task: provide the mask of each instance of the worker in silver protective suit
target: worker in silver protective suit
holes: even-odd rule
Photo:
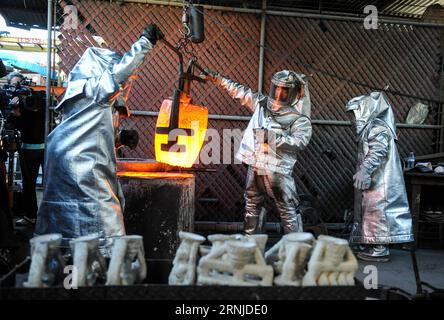
[[[88,48],[69,74],[67,87],[64,97],[56,108],[57,112],[63,110],[63,121],[48,135],[43,199],[39,209],[35,233],[39,235],[50,233],[61,233],[66,245],[70,239],[98,232],[101,239],[101,246],[106,249],[112,242],[112,237],[125,235],[123,219],[124,197],[116,176],[116,161],[115,144],[116,140],[115,133],[118,126],[118,111],[125,113],[124,108],[116,108],[119,95],[128,88],[127,81],[135,70],[143,61],[146,55],[163,36],[157,25],[148,25],[140,37],[124,55],[102,48]]]
[[[388,244],[393,243],[413,242],[411,226],[411,216],[408,203],[400,159],[396,144],[397,139],[395,122],[391,106],[384,92],[373,92],[367,95],[356,97],[348,102],[346,106],[347,111],[353,112],[355,119],[354,123],[358,139],[358,161],[357,170],[354,176],[355,198],[355,219],[350,239],[352,243],[362,244],[358,257],[363,260],[384,262],[389,260],[389,251]]]
[[[296,73],[287,69],[274,74],[272,78],[271,90],[269,96],[254,92],[249,88],[212,72],[202,77],[213,82],[227,91],[232,98],[239,99],[242,105],[247,107],[254,112],[243,137],[236,158],[249,165],[245,193],[246,209],[244,221],[244,233],[251,234],[261,232],[262,223],[260,218],[266,210],[264,204],[267,195],[273,200],[278,210],[285,233],[302,231],[302,222],[298,207],[299,203],[294,180],[292,174],[298,152],[306,147],[310,140],[312,133],[310,114],[311,107],[308,86],[305,75]]]

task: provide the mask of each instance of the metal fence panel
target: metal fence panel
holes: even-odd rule
[[[392,25],[382,25],[376,30],[365,30],[362,24],[351,22],[325,21],[321,24],[318,20],[272,16],[268,16],[267,23],[265,62],[265,88],[269,87],[272,74],[284,68],[298,70],[314,76],[310,79],[310,90],[312,105],[312,119],[321,119],[348,120],[344,106],[351,98],[366,93],[369,89],[345,82],[328,75],[332,74],[382,88],[389,84],[391,90],[403,92],[433,100],[438,98],[437,78],[439,66],[439,29]],[[303,175],[307,176],[305,183],[297,178],[299,188],[304,191],[310,189],[319,198],[325,218],[337,218],[347,208],[351,209],[353,197],[352,177],[356,161],[355,135],[349,127],[324,126],[315,126],[312,139],[306,151],[301,154],[296,170],[296,176]],[[399,129],[399,147],[401,155],[405,156],[412,150],[416,155],[433,153],[435,132],[430,130]],[[410,107],[418,100],[389,94],[397,122],[404,122]],[[438,117],[438,105],[432,102],[426,123],[435,124]]]
[[[343,106],[352,97],[368,92],[366,88],[342,81],[336,77],[350,78],[379,88],[390,84],[390,89],[433,100],[438,98],[437,80],[440,60],[439,33],[438,29],[383,24],[376,30],[365,30],[361,23],[295,18],[289,17],[267,16],[264,70],[264,92],[268,91],[272,73],[282,69],[292,69],[309,74],[314,73],[311,79],[312,119],[348,120]],[[182,9],[177,7],[142,4],[85,0],[72,0],[81,17],[79,29],[61,29],[59,53],[62,68],[67,74],[87,47],[100,45],[95,36],[101,36],[109,48],[123,52],[130,48],[147,23],[156,23],[162,28],[168,40],[175,42],[179,37]],[[326,220],[340,220],[345,209],[351,209],[353,201],[352,177],[355,165],[356,151],[354,134],[349,126],[315,125],[311,144],[300,156],[295,169],[295,177],[299,192],[311,194],[319,198],[323,215]],[[256,90],[258,81],[261,15],[205,10],[206,41],[194,46],[200,64],[222,73]],[[243,192],[246,169],[244,165],[223,164],[206,166],[216,172],[196,172],[196,220],[237,221],[242,220],[243,206]],[[177,60],[175,54],[159,43],[139,68],[129,101],[130,110],[158,111],[163,99],[172,94],[177,76]],[[210,84],[195,84],[192,91],[195,102],[209,107],[209,114],[247,116],[251,113],[218,88]],[[151,116],[134,116],[123,121],[121,126],[136,128],[141,138],[136,150],[125,150],[125,156],[133,158],[154,158],[153,138],[156,118]],[[417,155],[433,153],[437,130],[399,129],[399,146],[402,157],[413,150]],[[409,108],[418,100],[389,94],[397,121],[404,122]],[[209,120],[209,127],[220,131],[232,128],[245,129],[247,121]],[[426,124],[437,124],[440,105],[429,102],[430,112]]]

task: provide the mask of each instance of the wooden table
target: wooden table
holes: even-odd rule
[[[420,216],[421,204],[421,196],[422,186],[437,186],[444,187],[444,174],[427,173],[411,172],[407,171],[404,174],[406,186],[409,193],[410,208],[412,215],[413,228],[415,243],[416,248],[418,241],[418,221]],[[444,197],[443,200],[444,203]]]

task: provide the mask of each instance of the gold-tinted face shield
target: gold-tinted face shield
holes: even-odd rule
[[[271,111],[277,111],[282,108],[291,106],[298,98],[301,92],[301,84],[298,80],[295,74],[291,73],[287,74],[286,72],[282,71],[275,74],[272,79],[269,96],[270,102],[270,107]]]

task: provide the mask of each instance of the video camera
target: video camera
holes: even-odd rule
[[[35,103],[33,98],[34,94],[33,90],[27,86],[31,83],[30,80],[26,78],[19,83],[4,85],[0,90],[0,152],[3,151],[3,156],[0,156],[0,158],[5,158],[4,151],[13,152],[17,149],[17,144],[20,143],[20,133],[16,127],[16,108],[32,108]],[[0,159],[1,161],[6,159]]]
[[[20,108],[33,108],[35,104],[33,100],[34,92],[29,86],[31,83],[30,79],[26,78],[19,83],[15,84],[7,84],[3,86],[0,90],[0,119],[3,123],[3,129],[14,130],[14,123],[13,118],[15,109]],[[13,98],[18,98],[18,100]]]
[[[8,84],[4,85],[2,90],[10,97],[19,96],[31,96],[33,91],[26,82],[24,83],[23,81],[15,85]]]
[[[30,79],[24,78],[21,82],[14,84],[7,84],[2,87],[2,90],[7,97],[11,99],[15,97],[24,98],[29,97],[33,95],[33,90],[29,87],[33,84],[32,83]]]

